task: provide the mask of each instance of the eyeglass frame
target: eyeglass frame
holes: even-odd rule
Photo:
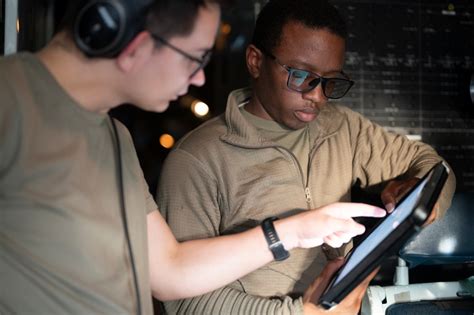
[[[189,77],[190,78],[194,77],[199,71],[206,67],[210,60],[212,56],[212,50],[208,50],[206,51],[201,59],[191,55],[180,48],[172,44],[160,36],[152,33],[150,33],[153,39],[157,41],[171,49],[181,55],[187,59],[192,61],[198,64],[198,65],[197,69],[193,70]]]
[[[349,79],[347,75],[342,71],[339,73],[347,78],[327,78],[310,71],[297,68],[291,67],[281,62],[272,54],[260,49],[264,55],[269,57],[282,67],[288,72],[287,85],[288,88],[294,91],[302,93],[307,93],[313,90],[321,84],[323,95],[328,99],[339,99],[345,96],[347,93],[355,83],[355,81]],[[315,79],[319,79],[319,83],[308,89],[304,89],[300,90],[290,86],[290,79],[293,71],[300,71],[305,72],[315,77]],[[342,96],[336,97],[327,96],[325,90],[326,82],[329,80],[339,80],[349,82],[349,86]]]

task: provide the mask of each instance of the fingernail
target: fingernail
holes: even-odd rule
[[[386,209],[388,212],[392,212],[393,211],[395,207],[394,203],[389,203],[385,205]]]

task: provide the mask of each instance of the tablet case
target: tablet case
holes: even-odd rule
[[[422,226],[431,213],[432,210],[447,179],[449,170],[443,162],[439,162],[400,200],[398,204],[402,203],[428,176],[429,178],[409,216],[403,221],[376,247],[369,254],[364,257],[358,265],[336,284],[334,283],[346,264],[350,259],[356,248],[349,253],[344,264],[332,278],[319,300],[319,304],[329,310],[341,301],[380,264],[384,258],[399,251],[401,247],[405,244],[407,240],[421,230]],[[383,224],[391,214],[390,214],[372,229],[371,234],[378,226]],[[357,247],[365,246],[364,242],[370,236],[370,232],[365,239]]]

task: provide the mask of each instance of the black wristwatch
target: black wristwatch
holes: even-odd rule
[[[277,220],[277,217],[270,217],[263,220],[261,225],[269,248],[273,255],[276,261],[281,261],[287,259],[290,255],[288,251],[284,247],[278,236],[274,227],[273,221]]]

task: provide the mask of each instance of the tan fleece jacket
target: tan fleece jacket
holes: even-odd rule
[[[289,151],[262,137],[254,126],[247,122],[237,107],[250,97],[250,90],[244,89],[232,92],[229,97],[226,113],[205,123],[181,139],[167,159],[162,171],[157,198],[159,207],[179,241],[234,233],[257,225],[267,217],[275,215],[281,217],[336,202],[351,200],[351,187],[357,185],[363,188],[370,188],[401,175],[420,177],[441,159],[431,147],[423,143],[410,141],[406,137],[386,132],[383,128],[345,107],[329,104],[322,110],[318,118],[310,124],[311,134],[317,135],[310,152],[310,167],[307,183],[303,179],[302,169]],[[273,262],[221,289],[196,298],[164,303],[169,314],[302,314],[302,294],[307,287],[318,275],[326,263],[326,256],[331,257],[339,254],[323,245],[317,248],[292,250],[290,258],[281,262]],[[455,182],[452,176],[440,203],[443,211],[448,208],[454,191]],[[237,248],[229,248],[229,256]]]

